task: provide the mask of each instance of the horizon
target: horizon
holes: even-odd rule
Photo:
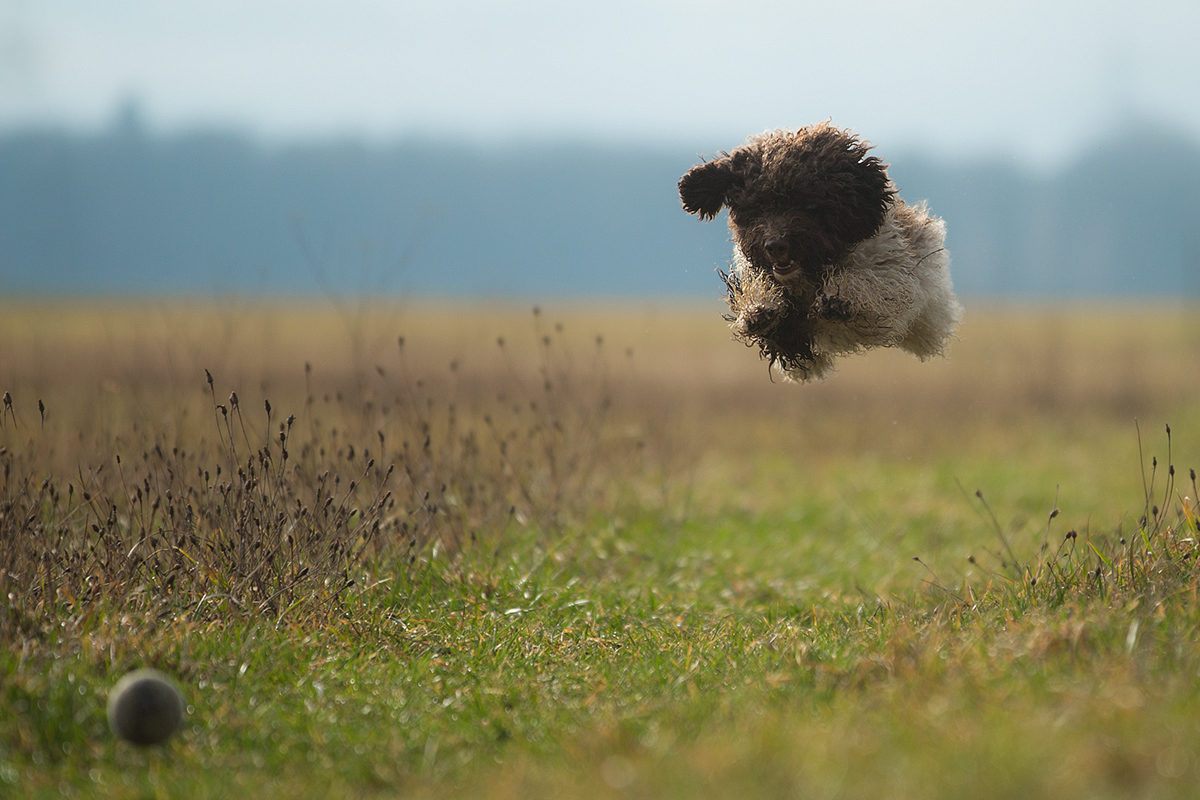
[[[687,148],[701,154],[733,147],[751,133],[832,119],[892,153],[929,152],[950,160],[1006,160],[1032,171],[1053,170],[1109,131],[1144,119],[1200,142],[1200,108],[1182,99],[1200,96],[1200,6],[1163,2],[1059,3],[1012,2],[983,8],[936,0],[903,4],[874,0],[857,4],[852,25],[837,6],[764,0],[738,3],[628,0],[595,7],[539,0],[456,0],[436,5],[358,0],[337,4],[218,0],[198,8],[145,0],[115,0],[101,8],[82,0],[0,1],[0,132],[51,126],[82,132],[105,130],[130,103],[139,107],[146,129],[159,136],[197,130],[236,130],[265,143],[350,139],[369,143],[414,138],[506,146],[532,141],[578,141],[601,145]]]
[[[736,147],[748,137],[771,129],[749,131],[738,140],[716,144],[708,149],[696,149],[684,139],[604,138],[549,131],[481,139],[457,132],[439,134],[420,130],[405,130],[376,134],[361,130],[270,132],[231,122],[200,120],[183,127],[153,126],[142,103],[134,98],[122,98],[103,121],[94,125],[72,125],[60,120],[31,120],[21,125],[0,125],[0,141],[29,136],[58,136],[81,141],[128,137],[163,143],[179,143],[194,139],[230,139],[275,154],[297,150],[342,147],[381,151],[408,146],[439,149],[460,149],[483,157],[509,154],[535,146],[551,152],[606,151],[660,155],[688,153],[699,161]],[[930,144],[881,142],[856,130],[871,145],[871,149],[885,158],[925,162],[943,167],[992,166],[1000,165],[1032,179],[1051,179],[1072,169],[1102,148],[1143,137],[1148,131],[1152,138],[1176,141],[1200,150],[1200,130],[1194,131],[1156,118],[1131,116],[1110,119],[1071,149],[1053,160],[1030,159],[1000,148],[968,154],[938,148]]]
[[[675,184],[696,158],[685,150],[562,142],[556,147],[481,150],[446,140],[406,140],[378,147],[339,141],[274,148],[241,134],[157,135],[143,131],[132,108],[123,125],[98,134],[0,135],[0,281],[8,294],[172,295],[505,296],[516,298],[722,295],[717,269],[728,269],[731,247],[724,219],[704,225],[682,211]],[[951,161],[942,154],[880,150],[904,199],[925,201],[947,224],[956,287],[963,296],[1051,297],[1165,295],[1200,296],[1200,243],[1195,234],[1200,204],[1200,144],[1145,125],[1098,143],[1052,173],[1027,171],[1002,160]]]

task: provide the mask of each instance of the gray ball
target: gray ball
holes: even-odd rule
[[[110,692],[107,705],[107,715],[110,728],[116,736],[139,746],[162,744],[181,727],[184,710],[183,697],[173,681],[163,673],[152,669],[140,669],[129,673],[120,679]]]

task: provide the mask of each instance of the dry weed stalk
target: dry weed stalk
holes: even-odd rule
[[[1178,591],[1195,591],[1197,556],[1200,552],[1200,519],[1196,507],[1197,490],[1195,469],[1190,470],[1192,496],[1180,496],[1175,483],[1176,468],[1171,461],[1171,427],[1166,425],[1168,457],[1167,477],[1160,499],[1156,487],[1159,460],[1152,457],[1149,477],[1141,461],[1145,510],[1131,536],[1125,537],[1121,526],[1109,534],[1081,534],[1072,528],[1063,535],[1053,553],[1049,553],[1053,521],[1060,515],[1057,500],[1046,518],[1045,533],[1034,557],[1019,559],[1005,531],[979,488],[973,493],[1003,549],[993,554],[1000,568],[989,573],[1028,603],[1062,603],[1069,597],[1096,595],[1106,599],[1116,596],[1132,599],[1161,596]],[[1143,451],[1139,427],[1138,432],[1139,458]],[[973,565],[983,568],[974,556],[967,557]],[[977,596],[968,586],[968,595]]]
[[[450,380],[437,388],[409,374],[401,337],[399,368],[377,367],[371,380],[358,376],[349,392],[314,393],[311,367],[306,367],[302,417],[280,417],[270,399],[253,414],[236,391],[218,391],[218,379],[205,369],[205,391],[212,410],[207,434],[131,421],[132,430],[105,431],[92,446],[57,435],[52,426],[31,430],[13,397],[6,392],[0,448],[0,596],[7,598],[0,622],[0,638],[35,635],[65,614],[136,613],[157,617],[208,619],[247,616],[317,620],[342,613],[346,594],[365,583],[409,578],[428,557],[455,556],[475,541],[497,549],[513,524],[550,534],[595,511],[600,494],[628,471],[629,443],[607,434],[610,402],[603,368],[580,375],[570,353],[558,353],[558,333],[543,333],[536,314],[539,365],[533,382],[513,368],[505,386],[471,387],[453,362]],[[81,447],[77,474],[65,478],[50,466],[57,447]],[[603,343],[598,338],[596,359],[603,360]],[[48,406],[38,400],[43,421]]]

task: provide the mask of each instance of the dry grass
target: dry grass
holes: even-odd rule
[[[1195,650],[1196,485],[1188,469],[1200,459],[1200,316],[1181,308],[972,309],[949,358],[923,364],[893,351],[848,360],[828,383],[804,388],[772,382],[753,352],[729,340],[717,299],[711,307],[513,309],[498,307],[115,304],[14,304],[0,309],[0,580],[7,700],[18,713],[0,732],[0,781],[18,774],[47,792],[131,765],[103,739],[102,719],[84,700],[125,667],[149,661],[208,688],[182,747],[177,790],[198,796],[271,785],[282,791],[390,793],[422,776],[424,790],[443,795],[447,779],[490,796],[701,792],[710,785],[783,796],[794,748],[817,754],[799,764],[819,787],[912,796],[970,744],[1006,743],[1026,777],[1055,771],[1023,741],[1052,746],[1038,726],[1067,717],[1071,763],[1099,763],[1117,777],[1058,782],[1077,791],[1156,786],[1144,726],[1127,725],[1125,762],[1100,747],[1086,728],[1108,718],[1103,694],[1139,697],[1160,722],[1190,700],[1178,677],[1200,662]],[[1008,725],[978,712],[974,697],[1009,697],[1028,717]],[[837,752],[886,760],[892,782],[849,770]],[[1087,697],[1038,687],[1039,669],[1067,682],[1089,676]],[[365,728],[340,709],[346,702],[389,712]],[[929,723],[933,746],[914,744],[903,726]],[[230,701],[245,683],[261,713]],[[304,769],[288,782],[298,751],[327,784]],[[935,703],[952,713],[927,720]]]
[[[415,339],[389,334],[390,352],[385,354],[366,313],[354,319],[348,348],[334,344],[337,319],[309,312],[246,314],[243,327],[225,313],[176,309],[155,313],[59,309],[8,315],[12,391],[6,395],[0,454],[2,464],[3,590],[21,586],[4,624],[26,632],[53,621],[65,605],[205,617],[232,615],[333,614],[345,589],[377,578],[360,570],[400,571],[437,551],[455,553],[483,535],[494,548],[513,523],[551,533],[592,510],[619,482],[596,474],[638,447],[631,439],[607,436],[608,381],[592,343],[592,370],[570,366],[558,332],[535,321],[534,346],[516,350],[493,337],[490,364],[469,374],[451,345],[430,353],[427,343],[452,330],[446,318],[417,318]],[[297,340],[309,346],[310,362],[296,355]]]
[[[802,388],[769,381],[765,364],[730,339],[718,315],[693,308],[567,307],[546,315],[505,308],[254,306],[231,302],[218,307],[160,303],[17,305],[0,314],[4,390],[9,392],[4,418],[6,526],[24,532],[10,541],[59,542],[66,572],[84,581],[87,561],[102,567],[91,579],[120,594],[138,585],[137,573],[211,572],[228,580],[198,583],[186,603],[214,594],[277,609],[313,587],[282,589],[282,573],[337,574],[344,585],[363,552],[419,552],[435,542],[453,550],[481,534],[494,541],[516,518],[544,532],[614,512],[621,503],[651,502],[667,510],[700,502],[710,512],[732,505],[758,511],[787,504],[789,494],[828,488],[825,479],[808,488],[783,479],[802,470],[874,469],[905,460],[1023,463],[1062,472],[1054,480],[1064,498],[1086,498],[1098,518],[1115,520],[1130,509],[1113,505],[1106,472],[1114,465],[1129,475],[1135,418],[1174,421],[1187,463],[1194,463],[1200,327],[1194,314],[1153,308],[973,312],[947,359],[921,364],[897,352],[881,352],[848,361],[839,375],[824,385]],[[867,473],[838,485],[847,492],[872,486]],[[43,563],[45,591],[58,592],[50,563]],[[65,545],[93,528],[98,543]],[[1105,464],[1094,457],[1103,446],[1120,447]],[[248,536],[255,556],[229,551]],[[320,540],[323,553],[292,551]],[[219,567],[232,556],[236,580]]]

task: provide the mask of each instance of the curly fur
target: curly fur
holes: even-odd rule
[[[744,145],[691,169],[678,183],[684,210],[710,220],[726,206],[734,242],[733,264],[726,281],[732,331],[787,377],[797,381],[821,380],[832,371],[835,358],[873,347],[900,347],[923,360],[941,353],[963,314],[952,290],[943,221],[929,214],[924,204],[910,206],[898,198],[881,160],[866,153],[871,147],[851,133],[824,123],[794,131],[778,131],[751,137]]]

